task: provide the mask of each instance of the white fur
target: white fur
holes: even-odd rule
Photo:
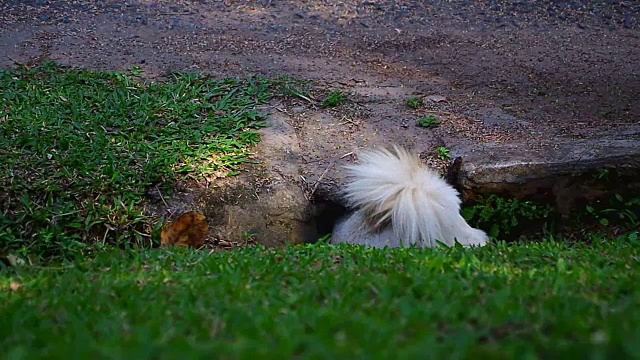
[[[365,151],[359,154],[360,163],[346,167],[351,181],[344,187],[344,194],[349,206],[355,208],[355,212],[340,221],[335,225],[332,235],[331,242],[335,244],[344,242],[379,247],[395,247],[415,245],[422,247],[435,247],[439,241],[451,247],[457,241],[464,246],[484,246],[489,239],[484,231],[470,227],[460,214],[460,201],[458,192],[435,172],[422,163],[419,159],[398,146],[390,148]]]

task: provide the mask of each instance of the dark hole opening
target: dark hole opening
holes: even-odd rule
[[[331,200],[316,200],[310,204],[311,207],[314,214],[315,226],[315,231],[313,235],[307,239],[306,243],[314,243],[326,235],[331,233],[336,222],[340,220],[347,212],[347,209],[343,206]]]

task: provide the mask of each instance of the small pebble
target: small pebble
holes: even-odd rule
[[[291,111],[295,114],[298,114],[304,112],[306,108],[303,106],[296,106],[292,108],[291,107]]]

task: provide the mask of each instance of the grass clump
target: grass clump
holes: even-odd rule
[[[615,194],[608,202],[591,205],[587,205],[585,209],[586,211],[587,219],[582,218],[578,215],[575,220],[578,222],[583,221],[593,222],[594,220],[602,226],[608,226],[612,223],[624,223],[629,226],[637,228],[640,223],[640,196],[624,198],[619,194]]]
[[[544,358],[570,355],[574,358],[630,358],[640,356],[640,291],[637,259],[640,255],[640,243],[625,239],[584,245],[548,241],[510,245],[495,243],[481,249],[367,249],[355,246],[300,246],[271,251],[260,247],[208,254],[186,249],[100,254],[93,261],[80,260],[63,269],[19,267],[0,273],[0,351],[8,357],[51,358],[102,354],[115,359],[196,358],[387,358]]]
[[[550,205],[536,202],[529,200],[523,200],[515,198],[505,198],[495,195],[491,195],[478,199],[472,206],[462,207],[462,216],[468,221],[482,228],[488,229],[488,235],[494,239],[504,235],[509,235],[513,231],[520,227],[536,224],[536,229],[544,229],[546,226],[546,221],[550,220],[553,210]]]
[[[346,93],[336,90],[337,91],[332,91],[322,102],[320,105],[321,108],[335,107],[341,104],[345,101],[346,101]]]
[[[450,159],[451,155],[450,154],[450,150],[445,146],[437,146],[434,151],[436,158],[437,158],[441,160],[446,160]]]
[[[601,200],[588,202],[581,212],[578,204],[569,216],[563,217],[551,204],[532,199],[506,198],[492,193],[492,195],[480,197],[472,203],[462,207],[461,214],[469,223],[486,230],[491,238],[505,240],[530,239],[537,240],[543,233],[556,233],[560,227],[565,236],[576,240],[595,237],[603,237],[610,238],[625,237],[633,240],[637,239],[640,233],[639,229],[640,197],[629,196],[624,199],[620,194],[616,194],[608,201]]]
[[[132,241],[138,244],[152,243],[150,235],[158,224],[141,211],[145,191],[156,186],[167,192],[175,178],[188,176],[197,178],[222,176],[236,172],[240,164],[247,160],[247,149],[260,140],[256,129],[265,125],[265,117],[256,111],[256,105],[266,102],[271,95],[269,81],[261,78],[215,80],[189,73],[174,73],[165,81],[152,81],[129,73],[62,68],[49,61],[36,67],[0,71],[0,209],[0,251],[41,256],[67,256],[104,245]]]
[[[440,120],[435,116],[433,114],[429,114],[427,115],[422,117],[417,121],[416,125],[420,127],[430,128],[435,127],[440,124]]]
[[[310,92],[311,85],[310,82],[298,80],[288,76],[281,75],[272,80],[271,84],[275,92],[282,95],[289,96],[307,101],[308,102],[313,102]]]
[[[415,110],[423,106],[424,104],[423,100],[420,98],[410,97],[405,100],[405,105],[410,108]]]

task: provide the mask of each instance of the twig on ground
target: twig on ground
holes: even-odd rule
[[[160,198],[163,203],[168,210],[169,208],[169,207],[164,198],[159,188],[158,187],[157,185],[156,187],[156,191],[157,189]]]
[[[328,172],[333,166],[335,166],[337,160],[333,160],[325,169],[318,179],[316,180],[312,189],[309,195],[309,198],[313,198],[313,196],[317,190],[317,188]],[[342,159],[353,154],[353,152],[349,152],[345,154],[344,154],[337,159]]]
[[[350,119],[345,115],[343,117],[342,115],[341,121],[345,121],[355,125],[358,126],[359,126],[359,124]]]
[[[310,193],[309,198],[313,198],[313,196],[317,189],[320,183],[330,169],[335,165],[335,161],[332,161],[326,168],[321,175],[316,181],[312,190]]]

